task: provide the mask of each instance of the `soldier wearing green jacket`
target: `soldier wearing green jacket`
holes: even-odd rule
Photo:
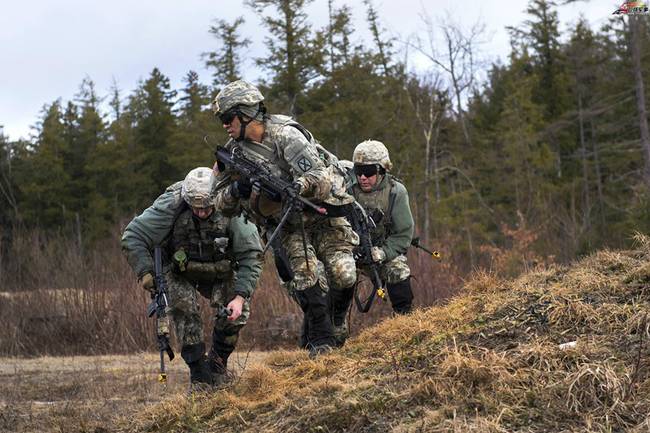
[[[218,384],[224,382],[228,358],[234,349],[240,332],[250,316],[250,299],[255,289],[262,268],[261,245],[256,227],[240,217],[228,218],[215,209],[213,202],[214,176],[211,168],[201,167],[191,171],[183,182],[174,183],[147,209],[128,224],[122,238],[122,249],[145,290],[154,291],[152,251],[157,244],[163,247],[163,259],[168,288],[168,313],[172,318],[177,339],[181,346],[181,356],[189,367],[191,385]],[[210,300],[210,306],[223,313],[215,315],[211,349],[206,356],[203,338],[203,326],[199,310],[197,293]]]
[[[389,173],[392,166],[387,149],[383,143],[373,140],[368,140],[357,145],[353,153],[352,168],[349,191],[372,218],[376,226],[372,233],[372,259],[379,264],[379,275],[386,285],[393,311],[398,314],[405,314],[410,312],[412,308],[413,294],[410,282],[410,269],[407,262],[406,253],[411,243],[414,229],[414,223],[409,204],[408,191],[402,183]],[[340,291],[330,290],[330,296],[332,319],[338,344],[343,344],[349,332],[346,321],[346,313],[354,293],[350,290]],[[361,272],[367,271],[361,266]]]

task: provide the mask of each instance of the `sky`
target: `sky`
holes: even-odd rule
[[[184,76],[191,70],[198,72],[202,82],[208,84],[212,79],[200,55],[218,48],[217,41],[207,32],[214,19],[223,19],[230,22],[242,15],[246,20],[241,33],[252,40],[242,70],[245,79],[255,81],[263,74],[254,64],[254,59],[264,53],[265,31],[258,16],[239,0],[114,0],[108,3],[83,0],[22,0],[5,3],[0,10],[0,125],[10,140],[30,137],[44,105],[61,98],[64,102],[73,99],[84,77],[92,78],[100,95],[107,95],[114,82],[127,96],[156,66],[170,79],[173,89],[181,88]],[[509,50],[509,36],[504,27],[523,23],[528,0],[373,0],[383,27],[399,41],[405,41],[416,34],[424,35],[423,12],[434,18],[448,16],[466,29],[479,20],[486,26],[485,42],[480,46],[482,56],[491,61],[499,59],[505,64]],[[558,10],[562,30],[567,29],[582,14],[596,29],[610,20],[620,1],[592,0],[561,6]],[[362,43],[371,41],[361,0],[335,0],[335,8],[347,3],[353,9],[355,33],[352,42]],[[313,28],[323,28],[327,22],[327,0],[315,0],[306,8]],[[426,59],[409,50],[410,67],[418,72],[432,68]]]

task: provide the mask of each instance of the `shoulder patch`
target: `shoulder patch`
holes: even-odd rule
[[[305,172],[309,171],[312,168],[312,164],[310,160],[303,156],[303,157],[298,160],[297,164],[302,171]]]

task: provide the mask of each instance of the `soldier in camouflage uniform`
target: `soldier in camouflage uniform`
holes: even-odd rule
[[[211,384],[218,385],[224,381],[228,358],[234,349],[240,331],[250,317],[250,300],[262,269],[261,244],[256,227],[241,218],[227,218],[213,207],[214,174],[211,168],[201,167],[191,171],[183,182],[174,183],[151,206],[129,223],[122,237],[122,248],[145,290],[154,291],[152,253],[154,245],[164,246],[163,260],[168,289],[168,313],[173,320],[177,340],[181,346],[181,356],[190,368],[191,385]],[[197,292],[209,300],[211,306],[223,314],[215,314],[211,350],[206,357],[203,339],[203,324],[200,316]]]
[[[307,130],[289,117],[280,115],[267,115],[263,102],[264,97],[255,86],[243,81],[236,81],[227,85],[215,98],[212,108],[232,139],[225,145],[227,149],[239,148],[248,157],[268,168],[274,175],[293,183],[296,192],[311,201],[336,206],[350,203],[354,200],[345,191],[344,178],[336,167],[335,157],[318,145]],[[342,290],[351,288],[357,279],[353,251],[359,239],[345,218],[329,218],[306,210],[291,215],[282,230],[279,246],[273,245],[276,258],[284,256],[289,269],[279,273],[289,293],[297,302],[305,314],[306,346],[312,355],[330,350],[334,344],[333,333],[327,302],[327,287]],[[265,196],[246,179],[238,178],[223,166],[220,175],[227,186],[217,192],[217,207],[225,212],[243,212],[269,233],[277,226],[282,212],[282,204],[277,202],[277,198]]]
[[[404,185],[389,173],[392,166],[387,148],[380,141],[368,140],[358,144],[354,151],[352,173],[348,190],[363,207],[376,224],[376,228],[372,231],[372,259],[379,264],[380,279],[386,284],[388,293],[394,312],[398,314],[406,314],[412,310],[413,295],[410,282],[410,271],[407,261],[406,253],[411,243],[414,229],[414,223],[410,209],[408,193]],[[333,322],[337,344],[343,344],[348,335],[348,327],[346,321],[346,314],[353,296],[353,290],[331,290],[330,295]],[[361,267],[361,273],[368,273]],[[340,161],[345,166],[347,161]]]

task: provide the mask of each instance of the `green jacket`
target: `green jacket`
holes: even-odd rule
[[[166,258],[172,255],[174,251],[168,251],[174,223],[183,209],[187,209],[181,195],[181,188],[182,182],[177,182],[166,189],[164,193],[157,198],[152,205],[128,224],[122,236],[121,245],[129,263],[139,279],[146,273],[153,273],[153,265],[152,252],[156,245],[164,246],[166,253]],[[234,267],[234,292],[248,299],[254,291],[262,269],[262,249],[260,239],[256,227],[241,217],[228,218],[226,231],[230,240],[228,253],[238,265]]]
[[[411,243],[414,230],[414,221],[410,209],[408,193],[406,187],[390,174],[386,174],[373,191],[369,192],[363,192],[357,182],[356,176],[352,175],[351,180],[350,192],[355,198],[373,218],[377,226],[372,232],[373,245],[381,247],[386,255],[386,262],[406,253]]]

